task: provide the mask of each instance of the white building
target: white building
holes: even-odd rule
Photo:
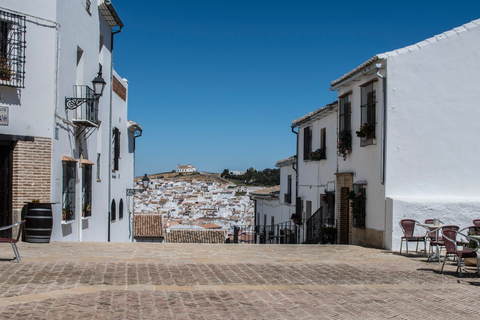
[[[51,0],[36,4],[29,2],[5,0],[0,7],[1,48],[0,56],[4,57],[10,74],[0,79],[0,113],[5,114],[4,121],[0,123],[0,137],[2,166],[14,168],[0,182],[5,185],[12,195],[1,208],[0,216],[2,225],[20,221],[23,203],[35,199],[52,203],[53,223],[51,236],[53,241],[128,241],[132,239],[126,192],[127,188],[133,188],[134,141],[141,131],[141,127],[127,121],[127,107],[128,83],[114,72],[112,61],[112,47],[114,34],[120,32],[123,24],[110,1],[80,1],[76,0],[60,1]],[[94,92],[92,80],[102,78],[105,83],[104,93]]]
[[[341,242],[346,243],[371,245],[391,249],[399,249],[401,230],[398,224],[402,218],[412,218],[422,221],[427,218],[439,218],[446,223],[466,227],[480,215],[480,171],[478,167],[479,151],[475,148],[478,144],[480,110],[477,103],[480,99],[478,87],[480,70],[480,19],[408,47],[377,55],[331,83],[331,90],[337,90],[339,101],[339,135],[344,130],[350,131],[352,139],[351,150],[344,161],[340,161],[337,174],[337,215]],[[362,210],[353,213],[346,193],[353,190],[358,195],[365,197]],[[357,137],[356,131],[367,121],[371,126],[364,137]]]
[[[178,172],[182,173],[186,173],[197,172],[197,169],[193,166],[190,164],[186,165],[182,165],[178,164]]]

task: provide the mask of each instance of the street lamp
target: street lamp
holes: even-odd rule
[[[95,98],[98,100],[103,94],[103,93],[106,83],[102,76],[102,72],[101,69],[98,73],[97,77],[93,80],[92,81],[94,92]]]
[[[148,187],[148,185],[150,181],[149,177],[147,175],[146,173],[142,179],[143,188],[146,190]]]

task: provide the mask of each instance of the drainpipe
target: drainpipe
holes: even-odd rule
[[[298,155],[299,145],[299,137],[298,132],[294,131],[294,127],[293,125],[291,129],[292,133],[296,134],[297,141],[296,146],[296,157],[297,169],[294,168],[296,174],[295,197],[295,214],[297,214],[296,210],[297,208],[298,189],[298,181],[299,176],[298,167],[299,169],[298,163],[299,159]]]
[[[379,70],[383,64],[379,63],[375,65],[377,69],[376,76],[382,79],[383,102],[382,109],[382,116],[381,139],[381,156],[380,171],[381,169],[380,176],[380,181],[382,185],[384,185],[385,179],[385,161],[386,155],[385,157],[386,136],[385,138],[387,122],[386,121],[386,105],[387,101],[386,86],[386,77],[380,74]]]
[[[121,25],[119,30],[111,32],[111,52],[110,75],[110,94],[109,117],[109,158],[108,173],[109,177],[108,182],[108,222],[107,241],[110,242],[111,222],[111,214],[112,216],[111,208],[111,204],[112,198],[111,194],[112,176],[112,142],[111,144],[112,138],[112,119],[113,101],[112,103],[113,95],[113,51],[114,35],[121,32],[123,25]],[[111,2],[107,0],[106,5],[111,4]]]
[[[134,149],[133,156],[133,179],[135,179],[135,162],[136,142],[136,138],[138,138],[142,136],[143,132],[141,129],[134,132],[134,138],[133,151]],[[133,230],[134,228],[134,219],[135,199],[135,195],[133,195],[132,206],[133,208],[131,214],[131,219],[129,227],[130,227],[130,231],[129,238],[130,236],[132,242],[134,242]],[[137,131],[138,132],[140,133],[137,135],[135,135]]]

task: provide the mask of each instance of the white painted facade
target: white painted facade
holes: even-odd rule
[[[278,221],[278,223],[283,223],[289,221],[291,217],[295,212],[296,186],[296,169],[297,165],[296,156],[294,156],[281,160],[277,161],[276,165],[274,165],[280,169],[280,185],[279,202],[280,206],[275,215],[275,221]]]
[[[345,161],[339,161],[338,172],[353,173],[353,181],[366,185],[366,219],[364,231],[351,234],[350,243],[368,244],[395,250],[399,249],[402,233],[398,222],[405,217],[422,221],[428,218],[440,218],[443,222],[464,227],[471,225],[473,219],[480,217],[480,173],[478,166],[477,136],[480,132],[476,119],[480,117],[480,111],[476,103],[480,98],[478,87],[478,76],[480,72],[480,19],[463,26],[405,48],[377,55],[339,79],[332,82],[331,90],[338,90],[339,98],[349,93],[351,99],[352,151]],[[360,127],[361,86],[372,81],[376,94],[376,129],[373,144],[362,147],[354,132]]]
[[[28,136],[37,139],[41,137],[52,139],[50,188],[53,216],[52,241],[131,241],[131,227],[126,193],[126,189],[133,188],[134,132],[128,129],[127,118],[127,102],[113,92],[112,81],[114,76],[128,90],[128,84],[115,73],[112,66],[112,32],[120,30],[123,25],[109,2],[93,0],[89,9],[86,1],[72,0],[32,2],[7,0],[2,2],[0,10],[10,11],[26,17],[27,24],[26,39],[25,86],[21,89],[0,86],[1,105],[9,106],[9,125],[0,127],[0,134]],[[102,76],[106,83],[105,89],[98,101],[98,122],[88,127],[76,121],[82,118],[80,111],[86,104],[74,110],[66,110],[66,98],[77,97],[73,85],[86,85],[92,88],[92,81],[98,74],[100,64],[102,68]],[[75,194],[73,218],[66,221],[61,212],[65,200],[63,192],[64,167],[67,157],[69,162],[75,163]],[[91,216],[84,218],[82,205],[83,201],[82,182],[85,165],[92,165],[92,189]],[[118,127],[120,134],[119,170],[113,170],[112,129]],[[111,219],[112,200],[116,202],[115,220]],[[123,203],[123,219],[119,218],[120,203]]]
[[[325,106],[292,122],[292,128],[297,128],[298,140],[297,150],[298,154],[297,169],[298,167],[298,196],[302,203],[302,221],[305,222],[314,214],[318,211],[322,219],[334,219],[333,207],[327,208],[327,204],[325,196],[328,192],[335,192],[335,173],[338,160],[336,148],[337,116],[337,102]],[[309,132],[310,138],[309,147],[312,153],[320,149],[325,153],[322,159],[312,159],[305,154],[304,149],[306,145],[304,143],[306,132]]]
[[[193,166],[190,164],[186,165],[182,165],[178,164],[178,172],[180,173],[184,173],[197,172],[197,169]]]

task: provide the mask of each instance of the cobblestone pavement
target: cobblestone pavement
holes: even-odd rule
[[[23,259],[20,264],[10,260],[13,255],[10,245],[0,245],[0,319],[267,319],[460,319],[470,319],[478,317],[478,298],[480,294],[480,278],[473,268],[468,268],[462,279],[455,273],[456,267],[448,261],[444,275],[439,273],[440,268],[437,262],[427,262],[423,255],[407,257],[382,250],[351,246],[329,245],[214,245],[140,243],[74,243],[57,242],[48,244],[19,243],[19,249]]]

